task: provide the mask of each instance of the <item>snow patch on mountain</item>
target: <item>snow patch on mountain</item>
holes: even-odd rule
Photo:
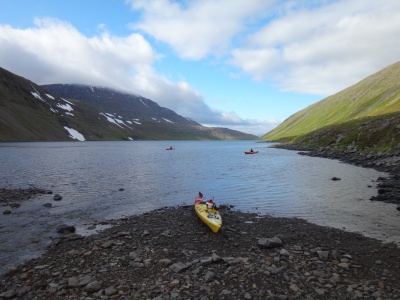
[[[36,92],[31,92],[32,95],[36,98],[42,101],[42,102],[46,102],[45,101],[41,96],[41,95]]]
[[[100,115],[103,115],[107,120],[108,121],[116,125],[121,128],[124,128],[121,125],[125,126],[131,129],[132,129],[129,125],[125,124],[125,122],[129,123],[129,121],[125,121],[121,119],[123,118],[120,116],[117,117],[110,113],[100,113]]]
[[[141,102],[142,103],[147,107],[150,107],[145,103],[144,103],[142,99],[139,99]]]
[[[64,110],[69,111],[73,111],[73,108],[68,104],[62,105],[64,104],[57,103],[57,107],[58,107]]]
[[[81,141],[85,141],[85,139],[83,135],[74,129],[70,128],[66,126],[64,126],[64,130],[65,128],[68,132],[69,133],[69,137],[70,137],[74,139]]]

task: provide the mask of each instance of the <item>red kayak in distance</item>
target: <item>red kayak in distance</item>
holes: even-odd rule
[[[167,148],[165,149],[167,150],[175,150],[175,148],[171,147]]]
[[[246,151],[243,153],[248,154],[256,154],[259,152],[257,151]]]

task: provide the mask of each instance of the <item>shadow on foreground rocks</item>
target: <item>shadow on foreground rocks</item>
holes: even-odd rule
[[[374,239],[332,228],[318,226],[299,219],[278,218],[234,211],[225,206],[220,209],[223,220],[223,230],[216,235],[198,219],[192,206],[165,208],[113,222],[113,227],[93,236],[81,237],[75,234],[56,239],[43,256],[11,270],[0,279],[0,299],[243,299],[400,299],[400,250],[393,244],[384,244]]]

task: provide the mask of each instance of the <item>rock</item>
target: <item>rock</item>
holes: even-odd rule
[[[12,289],[8,290],[5,292],[1,294],[0,293],[0,297],[4,298],[5,299],[10,299],[16,296],[17,294],[15,289]]]
[[[68,286],[71,287],[77,287],[79,286],[79,282],[78,278],[74,277],[70,277],[69,279],[68,277]]]
[[[251,294],[247,292],[246,292],[243,297],[245,298],[243,299],[252,299],[253,298]]]
[[[211,257],[212,257],[212,261],[215,263],[222,261],[222,258],[215,253],[213,253]]]
[[[11,214],[11,211],[9,210],[4,210],[3,213],[4,215]]]
[[[107,288],[104,290],[105,295],[108,296],[112,296],[118,293],[118,290],[116,289],[112,286]]]
[[[279,254],[282,256],[290,256],[289,250],[288,252],[287,250],[283,248],[281,249]]]
[[[337,177],[332,177],[331,180],[334,181],[338,181],[342,179],[338,177]]]
[[[89,275],[86,275],[81,278],[80,279],[78,285],[79,286],[84,286],[88,285],[88,284],[93,282],[97,280],[93,277]]]
[[[76,230],[74,226],[66,225],[61,225],[57,227],[57,233],[63,234],[67,234],[74,233]]]
[[[19,203],[13,202],[14,203],[11,203],[8,205],[12,208],[19,208],[21,205]]]
[[[329,251],[317,251],[317,254],[319,259],[324,261],[328,260],[329,255]]]
[[[176,273],[178,273],[183,272],[183,271],[188,269],[189,267],[189,266],[181,262],[176,263],[172,264],[169,268]]]
[[[171,265],[172,264],[172,260],[168,259],[160,259],[158,262],[159,265],[163,268],[165,268]]]
[[[241,261],[240,259],[233,257],[225,257],[221,259],[227,264],[231,266],[234,266],[240,263]]]
[[[112,247],[114,244],[114,242],[110,240],[111,241],[107,241],[100,246],[105,249]]]
[[[201,266],[204,266],[209,265],[213,263],[213,258],[211,257],[203,257],[201,258],[200,258],[199,262]]]
[[[56,201],[61,201],[62,200],[62,196],[58,194],[56,194],[53,196],[53,200]]]
[[[283,245],[283,243],[281,239],[277,237],[272,237],[274,238],[262,238],[258,240],[258,245],[262,248],[269,248],[282,247]]]
[[[208,282],[212,281],[215,277],[215,276],[214,272],[210,271],[207,271],[207,272],[204,279],[205,279],[206,282]]]
[[[42,206],[49,208],[51,208],[52,207],[52,203],[46,203]]]
[[[91,282],[84,287],[84,290],[87,292],[93,293],[98,291],[101,290],[101,282],[100,282],[96,280],[96,281]]]

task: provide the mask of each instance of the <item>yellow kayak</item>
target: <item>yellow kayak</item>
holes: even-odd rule
[[[222,225],[222,218],[220,214],[212,200],[208,200],[206,201],[201,193],[199,193],[199,196],[195,199],[194,206],[196,213],[203,222],[215,233],[217,233],[220,229]]]

